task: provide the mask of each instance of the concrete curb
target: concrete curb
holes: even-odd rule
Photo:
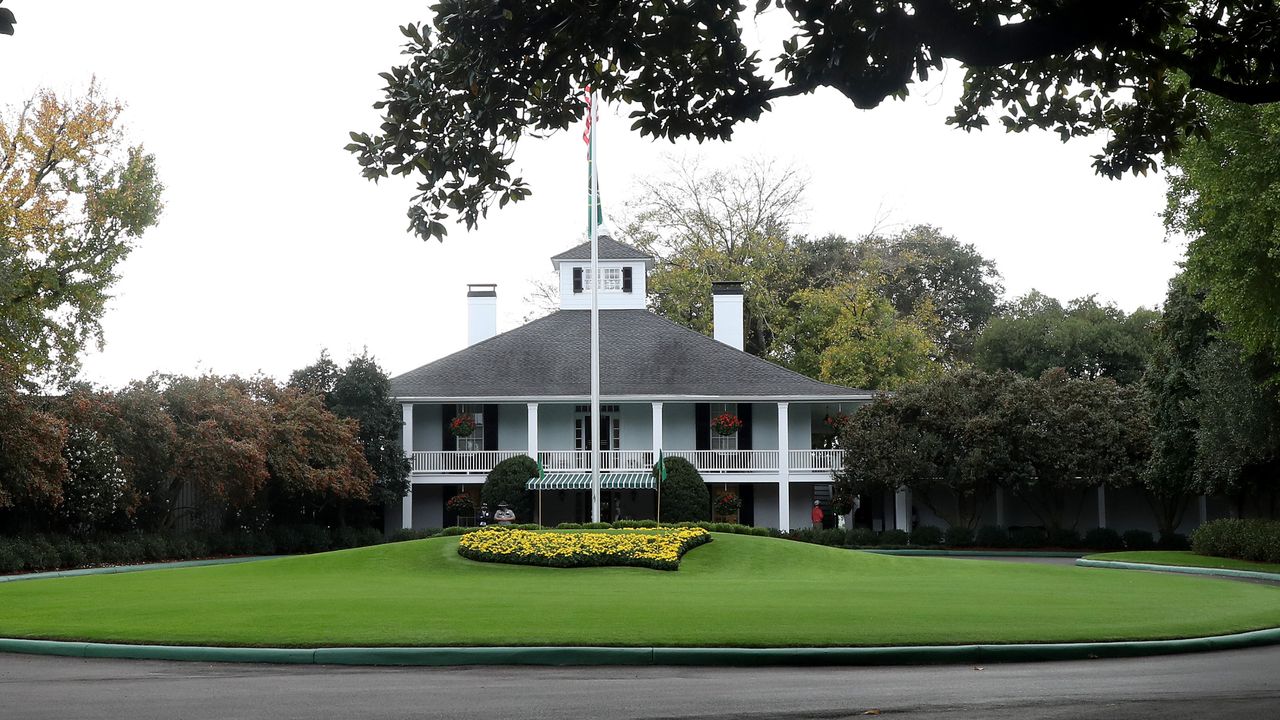
[[[0,638],[0,652],[87,658],[111,658],[179,661],[388,666],[527,665],[558,666],[579,665],[816,666],[860,666],[1059,661],[1135,657],[1237,649],[1280,644],[1280,627],[1219,636],[1181,639],[1119,642],[933,646],[794,648],[563,647],[513,647],[245,648],[114,644]]]
[[[1082,552],[1066,551],[1011,551],[989,550],[945,550],[923,549],[897,549],[853,548],[861,551],[876,554],[898,556],[936,557],[1008,557],[1031,558],[1080,558],[1087,553]]]
[[[1081,567],[1152,571],[1235,578],[1255,579],[1276,582],[1280,582],[1280,573],[1238,570],[1223,568],[1214,568],[1117,561],[1095,560],[1081,558],[1076,560],[1075,565]]]
[[[0,576],[0,583],[43,579],[73,577],[92,575],[126,573],[144,571],[243,563],[289,556],[277,555],[274,556],[254,556],[154,563],[76,569]]]

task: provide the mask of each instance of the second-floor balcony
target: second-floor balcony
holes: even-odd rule
[[[691,462],[702,474],[753,473],[781,473],[780,452],[775,450],[664,450],[664,457],[679,457]],[[410,455],[413,474],[486,474],[500,462],[512,457],[527,455],[523,450],[499,450],[495,451],[415,451]],[[790,450],[787,454],[789,474],[829,473],[840,468],[841,451],[833,449]],[[546,450],[538,452],[538,459],[546,471],[589,471],[591,467],[591,452],[584,450]],[[612,450],[599,453],[601,470],[639,470],[651,468],[655,461],[655,453],[647,450]]]

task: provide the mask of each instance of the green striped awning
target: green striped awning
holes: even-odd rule
[[[555,472],[547,474],[541,478],[534,478],[528,481],[526,486],[527,490],[589,490],[591,486],[591,472]],[[651,472],[608,472],[601,475],[601,488],[607,490],[630,489],[653,489],[656,484]]]

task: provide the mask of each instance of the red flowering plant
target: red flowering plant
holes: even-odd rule
[[[465,493],[456,495],[448,499],[446,503],[446,507],[448,511],[461,516],[469,516],[474,514],[475,507],[472,498]]]
[[[474,416],[468,413],[463,413],[453,418],[449,425],[449,430],[454,436],[461,437],[468,437],[472,435],[476,429],[476,425]]]
[[[729,413],[723,413],[711,419],[711,429],[721,436],[727,436],[732,435],[740,429],[743,425],[743,421],[736,415]]]
[[[829,413],[824,419],[824,423],[831,428],[836,434],[840,434],[848,424],[851,418],[848,414],[842,412],[838,412],[833,415]]]
[[[730,492],[725,492],[715,497],[714,507],[716,515],[726,516],[735,514],[741,509],[742,501],[740,497],[734,493]]]

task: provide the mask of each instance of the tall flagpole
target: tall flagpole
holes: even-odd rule
[[[601,522],[601,490],[600,463],[601,433],[599,357],[599,315],[598,290],[600,282],[598,248],[598,241],[600,204],[596,148],[596,110],[592,90],[587,87],[587,111],[589,158],[589,238],[591,249],[591,412],[591,484],[592,522]]]

